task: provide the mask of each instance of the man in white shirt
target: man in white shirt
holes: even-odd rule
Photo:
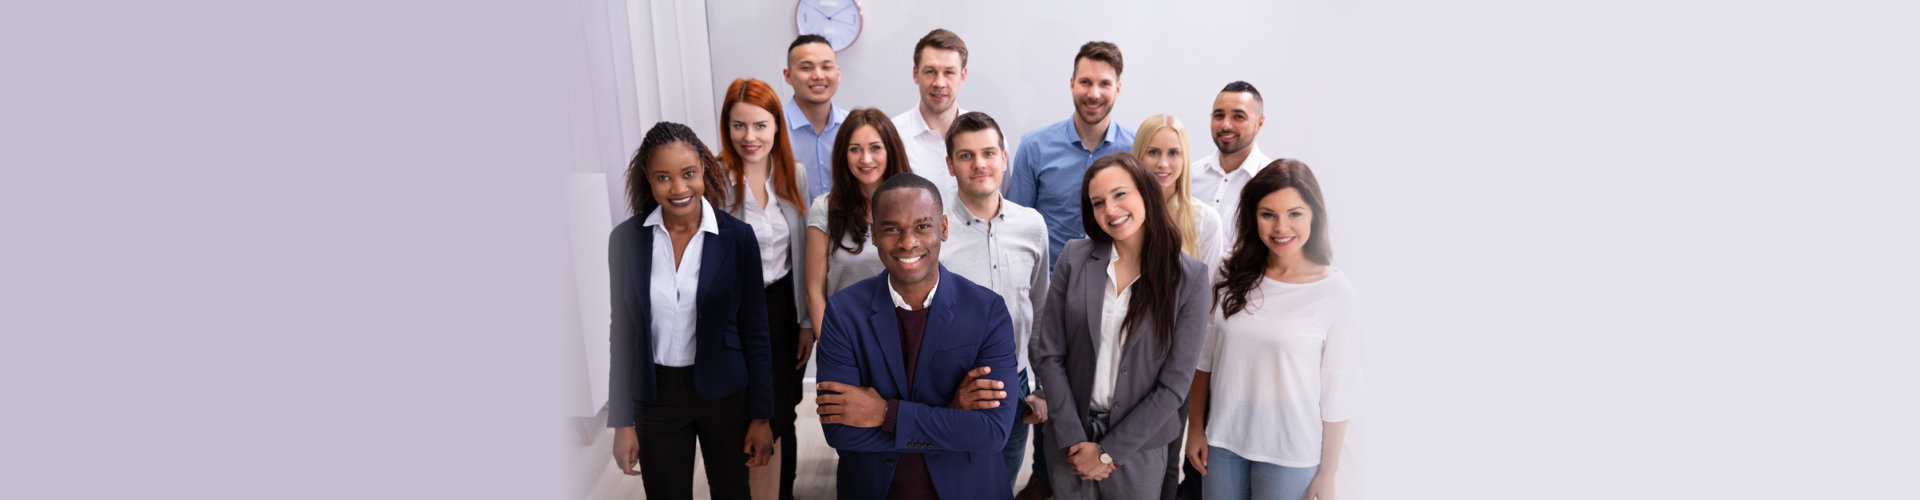
[[[918,102],[916,106],[892,119],[903,140],[909,164],[915,173],[934,183],[942,197],[949,197],[957,191],[957,180],[946,171],[946,153],[945,138],[948,128],[955,118],[966,111],[957,106],[958,91],[967,78],[967,46],[958,35],[946,29],[935,29],[920,39],[915,47],[913,79],[918,89]]]
[[[1255,87],[1245,81],[1236,81],[1227,85],[1217,96],[1211,112],[1211,135],[1219,153],[1196,161],[1191,176],[1191,186],[1194,198],[1211,203],[1222,218],[1223,257],[1230,255],[1238,236],[1238,204],[1241,192],[1248,181],[1272,160],[1259,149],[1256,140],[1265,120],[1263,99]]]
[[[1045,400],[1032,392],[1027,349],[1036,313],[1045,302],[1049,279],[1047,222],[1037,210],[1003,199],[1001,187],[1008,164],[1004,138],[996,122],[983,112],[967,112],[954,120],[945,139],[949,171],[959,184],[959,190],[949,196],[946,208],[950,229],[943,250],[946,269],[997,293],[1004,299],[1012,321],[1018,355],[1018,381],[1026,395],[1018,404],[1017,416],[1003,452],[1009,474],[1009,492],[1025,457],[1030,425],[1045,422],[1047,413]],[[985,409],[966,406],[969,386],[977,379],[969,376],[959,391],[962,409]],[[974,390],[1001,389],[975,386]]]

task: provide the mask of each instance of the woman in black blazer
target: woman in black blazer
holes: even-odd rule
[[[609,426],[617,429],[613,452],[616,463],[627,475],[644,475],[647,499],[692,499],[693,457],[696,440],[700,446],[712,498],[749,498],[746,467],[764,465],[771,456],[773,399],[770,376],[771,354],[757,240],[748,224],[715,209],[722,191],[718,164],[693,131],[681,124],[661,121],[647,133],[627,172],[627,194],[635,215],[615,227],[609,239],[609,258],[612,306]]]

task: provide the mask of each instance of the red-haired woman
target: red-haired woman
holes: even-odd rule
[[[802,196],[806,170],[794,160],[780,100],[770,85],[757,79],[737,79],[728,87],[720,113],[722,148],[718,158],[725,168],[724,210],[752,226],[760,251],[763,285],[765,289],[772,351],[775,355],[772,368],[775,406],[773,430],[781,448],[780,499],[790,499],[798,458],[794,424],[802,390],[802,378],[815,335],[808,317],[804,290],[806,201]]]

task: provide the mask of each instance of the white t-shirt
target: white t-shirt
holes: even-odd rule
[[[1213,323],[1197,368],[1210,373],[1211,412],[1208,416],[1207,438],[1210,445],[1227,449],[1250,460],[1290,467],[1308,467],[1320,464],[1323,422],[1342,422],[1357,414],[1362,336],[1356,312],[1357,294],[1343,271],[1331,270],[1329,276],[1313,283],[1293,284],[1262,277],[1260,285],[1247,293],[1247,308],[1229,319],[1216,307]]]
[[[1192,206],[1195,214],[1196,236],[1199,240],[1200,255],[1194,257],[1206,266],[1208,283],[1218,281],[1217,270],[1232,249],[1225,247],[1223,233],[1232,229],[1227,228],[1232,222],[1223,220],[1217,211],[1207,203],[1194,199]]]

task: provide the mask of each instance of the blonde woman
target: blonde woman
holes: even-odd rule
[[[1133,153],[1159,184],[1166,197],[1166,204],[1182,239],[1181,252],[1207,265],[1209,277],[1219,265],[1223,256],[1222,231],[1223,224],[1218,211],[1206,203],[1198,201],[1191,195],[1190,144],[1185,126],[1175,117],[1161,113],[1145,120],[1136,131]]]

